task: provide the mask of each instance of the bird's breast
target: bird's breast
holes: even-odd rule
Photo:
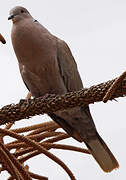
[[[47,31],[41,27],[39,29],[37,24],[37,26],[30,24],[30,26],[25,25],[20,27],[14,27],[12,31],[12,41],[15,52],[20,65],[21,63],[22,65],[21,72],[23,79],[27,85],[33,96],[37,97],[41,95],[41,96],[47,93],[52,94],[62,94],[66,92],[66,88],[65,87],[59,71],[59,68],[57,58],[57,53],[56,40],[53,35],[52,35]]]
[[[18,61],[24,64],[29,63],[29,61],[32,61],[33,64],[33,58],[35,62],[40,61],[41,58],[44,62],[49,56],[49,59],[53,59],[54,56],[56,56],[56,42],[53,36],[47,31],[40,26],[40,27],[32,22],[33,23],[27,24],[27,23],[22,26],[20,25],[15,25],[12,29],[12,42]]]

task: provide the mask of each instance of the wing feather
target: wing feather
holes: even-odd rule
[[[59,39],[57,39],[57,56],[60,72],[63,79],[65,85],[68,91],[68,92],[80,90],[80,89],[84,87],[83,86],[79,73],[77,67],[77,65],[67,44],[63,41]]]

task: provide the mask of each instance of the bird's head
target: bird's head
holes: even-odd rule
[[[31,16],[27,9],[23,7],[19,6],[17,6],[12,9],[10,11],[9,15],[8,20],[12,20],[13,22],[14,23],[19,21],[25,18],[27,18],[31,17]]]

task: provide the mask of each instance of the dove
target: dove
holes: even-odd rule
[[[26,86],[30,92],[33,97],[43,97],[47,94],[63,95],[68,92],[77,91],[83,88],[82,80],[78,71],[77,66],[71,51],[66,42],[58,38],[52,34],[43,26],[35,19],[34,19],[26,8],[17,6],[10,10],[8,20],[12,20],[13,24],[11,34],[12,43],[19,65],[20,72],[23,80]],[[110,172],[114,169],[118,168],[119,164],[110,150],[98,133],[89,109],[89,106],[77,107],[51,113],[48,115],[57,123],[72,137],[78,141],[85,143],[89,151],[102,169],[106,172]]]

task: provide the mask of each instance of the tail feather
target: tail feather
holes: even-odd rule
[[[93,156],[99,165],[103,170],[103,171],[107,172],[111,172],[114,168],[115,169],[119,167],[119,165],[117,161],[114,156],[105,143],[99,135],[98,133],[97,136],[99,138],[91,140],[88,142],[86,144],[89,149],[90,152]]]

